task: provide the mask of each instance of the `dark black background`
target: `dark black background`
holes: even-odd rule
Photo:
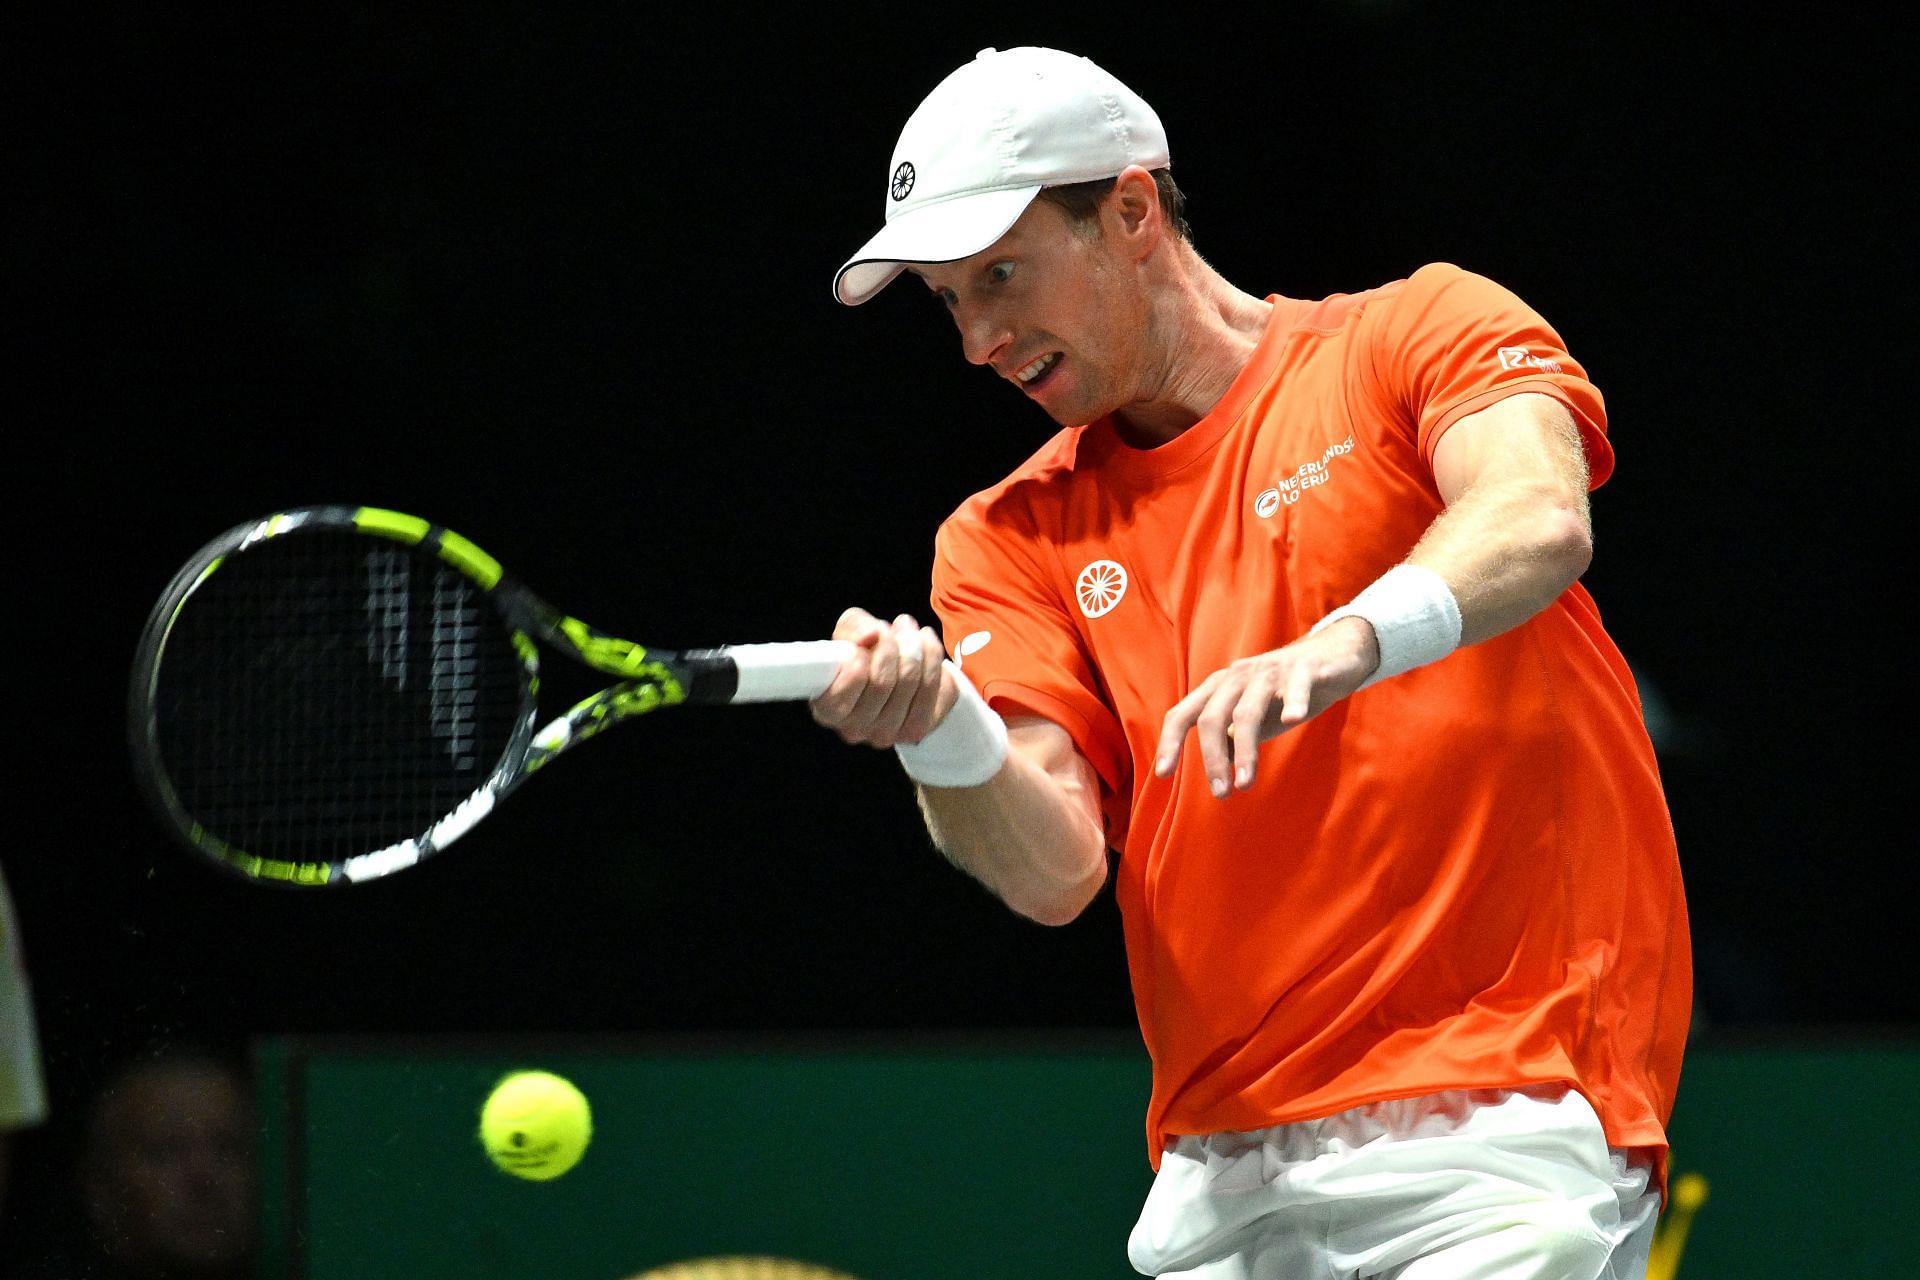
[[[241,519],[300,502],[369,502],[421,513],[469,535],[561,607],[609,630],[667,646],[823,636],[846,604],[925,615],[927,551],[938,518],[1033,449],[1051,425],[959,355],[949,324],[916,288],[850,311],[830,300],[831,272],[881,221],[886,163],[901,120],[934,82],[984,45],[1049,44],[1090,54],[1157,105],[1203,254],[1242,288],[1304,297],[1371,286],[1448,259],[1509,284],[1556,324],[1607,396],[1619,468],[1594,500],[1598,553],[1587,582],[1661,712],[1668,782],[1693,905],[1703,1028],[1912,1026],[1912,989],[1881,977],[1908,932],[1887,877],[1905,851],[1906,667],[1891,506],[1909,451],[1895,278],[1912,260],[1893,211],[1896,86],[1888,38],[1868,26],[1599,6],[1549,9],[1320,1],[1257,24],[1183,9],[735,10],[579,16],[482,3],[416,13],[99,11],[9,42],[18,102],[7,208],[14,595],[14,837],[0,854],[18,901],[56,1100],[88,1087],[102,1058],[144,1038],[289,1032],[738,1032],[1134,1026],[1111,896],[1063,931],[1018,921],[929,851],[893,759],[844,747],[793,706],[676,713],[602,738],[538,780],[446,856],[392,880],[337,893],[265,891],[206,871],[166,843],[133,797],[120,734],[124,675],[145,612],[180,560]]]

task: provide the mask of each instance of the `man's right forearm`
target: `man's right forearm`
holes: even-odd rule
[[[1012,748],[1000,770],[985,784],[965,788],[918,787],[919,804],[934,844],[958,867],[979,880],[1017,912],[1044,924],[1065,924],[1078,916],[1104,884],[1107,862],[1104,836],[1098,817],[1098,785],[1091,766],[1073,750],[1064,733],[1050,723],[1010,724]]]

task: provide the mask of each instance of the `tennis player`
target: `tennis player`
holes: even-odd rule
[[[848,609],[834,634],[859,646],[813,712],[848,741],[897,750],[938,847],[1018,912],[1050,924],[1076,918],[1112,874],[1153,1081],[1145,1134],[1156,1177],[1128,1246],[1141,1274],[1229,1280],[1361,1275],[1426,1280],[1642,1276],[1666,1176],[1666,1136],[1692,1000],[1687,922],[1671,824],[1631,675],[1579,580],[1592,554],[1587,493],[1613,470],[1602,397],[1554,328],[1510,290],[1458,266],[1435,263],[1382,286],[1316,300],[1243,292],[1201,259],[1189,236],[1161,119],[1128,87],[1084,57],[1024,47],[983,52],[942,81],[907,120],[885,174],[886,223],[835,275],[836,297],[858,305],[906,271],[953,317],[966,359],[994,371],[1062,428],[999,484],[964,501],[938,529],[930,596],[943,631]]]

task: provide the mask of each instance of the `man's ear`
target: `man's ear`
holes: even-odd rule
[[[1103,201],[1102,216],[1108,233],[1117,243],[1129,246],[1136,256],[1144,256],[1165,233],[1166,227],[1161,210],[1158,186],[1151,172],[1139,165],[1132,165],[1123,170],[1115,179],[1115,185]]]

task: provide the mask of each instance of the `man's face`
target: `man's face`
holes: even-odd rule
[[[218,1272],[244,1261],[253,1246],[254,1164],[250,1110],[236,1083],[218,1071],[193,1065],[171,1065],[137,1078],[105,1105],[88,1168],[88,1199],[104,1242],[114,1255],[135,1268]]]
[[[1036,199],[1002,238],[985,251],[958,262],[910,267],[946,306],[958,327],[967,360],[993,368],[1064,426],[1081,425],[1148,396],[1144,360],[1148,337],[1146,298],[1131,265],[1094,226],[1078,226],[1056,205]]]

